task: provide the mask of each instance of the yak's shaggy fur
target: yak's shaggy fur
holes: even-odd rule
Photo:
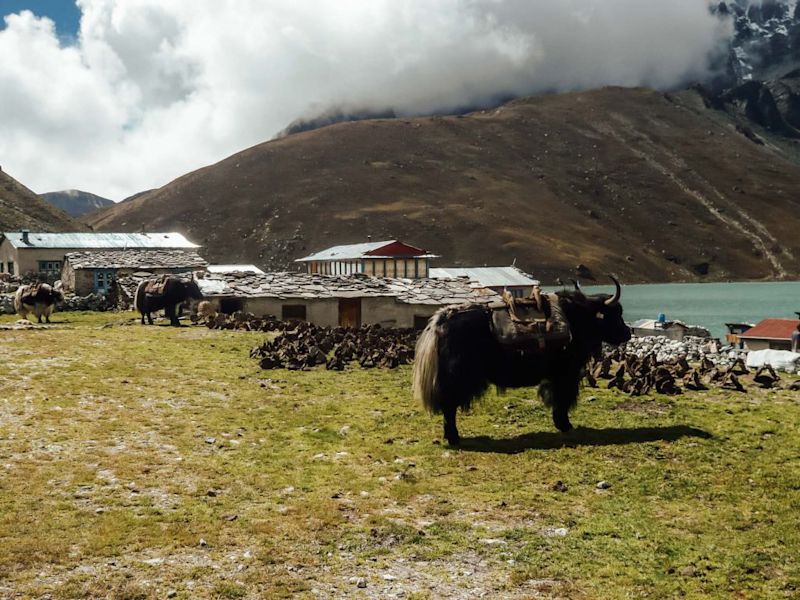
[[[589,357],[598,352],[602,343],[619,344],[630,340],[630,331],[623,321],[618,288],[614,297],[605,294],[586,296],[578,290],[558,292],[558,301],[570,326],[572,339],[566,347],[546,350],[512,348],[499,344],[491,330],[491,309],[482,305],[464,305],[440,309],[431,319],[418,339],[413,375],[413,393],[429,411],[444,414],[444,435],[451,444],[459,443],[459,434],[456,425],[456,411],[460,406],[464,411],[493,384],[499,389],[539,385],[539,395],[552,412],[554,424],[560,431],[569,431],[572,427],[567,413],[577,402],[579,383]]]
[[[22,285],[17,290],[14,299],[14,303],[15,311],[19,314],[22,319],[29,319],[29,314],[32,313],[37,317],[39,323],[42,323],[42,317],[44,317],[47,323],[50,323],[50,317],[55,307],[56,302],[63,301],[64,297],[61,291],[47,284],[41,284],[37,286],[31,285]]]
[[[164,310],[172,326],[180,326],[177,313],[177,305],[190,300],[202,300],[203,296],[197,283],[194,279],[188,280],[172,276],[166,280],[163,294],[155,296],[146,293],[147,280],[140,282],[134,296],[134,310],[141,314],[141,322],[144,326],[146,316],[149,324],[153,325],[152,311]]]

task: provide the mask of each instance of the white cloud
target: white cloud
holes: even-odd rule
[[[6,171],[37,192],[76,187],[115,199],[155,186],[272,137],[295,119],[314,116],[330,108],[393,110],[401,114],[416,114],[484,103],[501,96],[592,87],[606,84],[672,87],[707,75],[709,57],[731,34],[730,25],[711,16],[706,3],[695,0],[340,0],[333,2],[321,0],[77,0],[83,14],[79,39],[74,46],[60,46],[52,23],[26,12],[6,17],[7,27],[0,32],[0,160]]]

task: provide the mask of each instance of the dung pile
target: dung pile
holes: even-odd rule
[[[605,352],[601,359],[591,362],[586,371],[586,379],[589,386],[598,388],[600,380],[608,380],[607,388],[616,388],[633,396],[645,395],[650,392],[673,395],[686,391],[702,391],[714,387],[741,392],[747,391],[742,380],[751,373],[740,356],[727,365],[716,364],[707,356],[703,356],[700,361],[690,364],[684,355],[672,356],[664,360],[655,352],[644,354],[629,352],[627,347]],[[751,379],[753,385],[763,388],[781,387],[780,376],[770,367],[763,367],[756,372]],[[790,384],[787,389],[795,389]]]
[[[267,332],[280,331],[296,327],[295,323],[282,321],[271,315],[261,317],[257,317],[251,313],[246,313],[239,311],[229,315],[212,311],[206,313],[206,309],[201,302],[198,308],[198,315],[194,316],[193,320],[204,321],[205,325],[212,329],[255,331],[262,331]]]
[[[355,361],[362,368],[394,368],[411,362],[414,357],[414,348],[418,332],[412,329],[401,329],[383,328],[378,325],[365,325],[360,328],[322,327],[305,322],[277,322],[277,328],[270,331],[282,330],[280,335],[252,349],[250,356],[259,360],[261,367],[265,369],[285,368],[291,370],[306,370],[322,364],[329,370],[343,370],[348,363]],[[265,326],[272,326],[272,320]]]

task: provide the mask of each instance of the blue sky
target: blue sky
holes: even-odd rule
[[[63,40],[68,40],[76,38],[81,14],[75,2],[71,0],[0,0],[0,17],[13,13],[18,13],[23,10],[29,10],[38,16],[46,16],[55,22],[58,35]],[[5,29],[5,22],[0,19],[0,30]]]

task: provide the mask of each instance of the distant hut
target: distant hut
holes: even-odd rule
[[[429,277],[437,279],[447,279],[464,278],[469,281],[473,287],[482,288],[500,294],[505,290],[509,291],[513,297],[529,297],[534,286],[539,286],[540,282],[513,265],[502,267],[453,267],[431,268]]]
[[[769,318],[762,321],[738,336],[745,344],[748,349],[754,351],[767,349],[784,350],[791,350],[791,340],[792,332],[796,330],[799,320],[789,319]]]
[[[61,271],[61,280],[65,291],[74,293],[81,296],[96,293],[106,295],[111,291],[113,282],[123,277],[127,277],[135,273],[145,271],[153,275],[167,273],[183,273],[205,268],[207,262],[194,250],[163,249],[165,250],[118,250],[73,252],[65,254],[63,267]]]
[[[296,260],[295,262],[304,264],[308,274],[338,275],[361,274],[379,277],[404,278],[424,278],[429,276],[430,259],[438,256],[416,247],[397,240],[384,241],[335,246]]]

